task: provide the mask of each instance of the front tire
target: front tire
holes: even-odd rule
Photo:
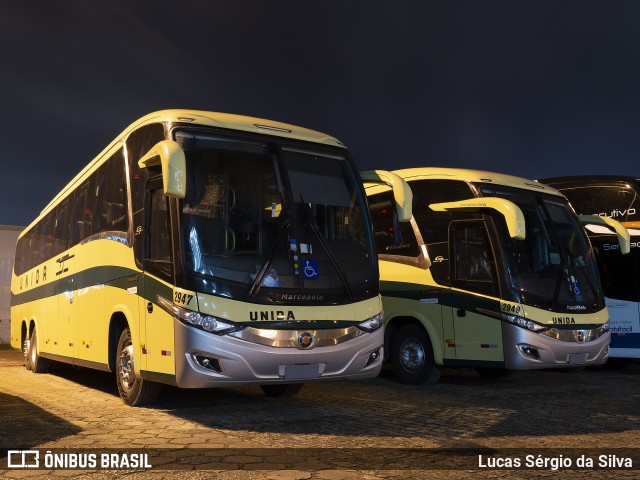
[[[417,325],[408,325],[399,329],[393,337],[391,344],[391,359],[395,373],[402,383],[410,385],[429,385],[435,383],[440,377],[444,368],[435,364],[432,346],[429,336],[423,328]]]
[[[26,364],[27,368],[35,373],[44,373],[49,369],[50,361],[40,356],[38,351],[37,344],[37,336],[35,328],[31,335],[31,337],[28,346],[27,358],[27,362]]]
[[[117,347],[116,366],[116,377],[119,393],[124,403],[130,406],[138,406],[152,403],[156,401],[159,395],[161,386],[160,384],[143,379],[135,375],[134,362],[134,352],[130,330],[127,328],[122,331]]]
[[[261,388],[266,395],[270,397],[291,397],[298,393],[302,388],[304,384],[300,383],[294,384],[270,384],[260,385]]]

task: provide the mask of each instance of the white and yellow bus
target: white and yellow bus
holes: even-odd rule
[[[610,337],[608,314],[591,246],[578,217],[558,191],[533,181],[489,172],[444,168],[416,168],[393,172],[408,182],[413,193],[413,219],[407,223],[399,223],[394,207],[392,189],[383,183],[368,183],[367,190],[379,255],[381,286],[385,316],[385,350],[399,378],[405,383],[420,384],[436,382],[445,366],[475,367],[483,376],[498,376],[509,370],[583,366],[603,363],[607,359]],[[615,229],[623,250],[629,252],[629,234],[618,222],[598,216],[580,219]]]
[[[332,136],[274,121],[227,114],[170,109],[151,114],[133,123],[81,171],[22,233],[18,241],[12,282],[11,345],[24,349],[28,369],[43,373],[51,360],[115,372],[119,391],[126,405],[150,403],[158,396],[160,383],[192,388],[259,384],[269,396],[296,394],[304,382],[331,379],[359,379],[377,376],[383,356],[382,308],[372,227],[362,184],[346,147]]]

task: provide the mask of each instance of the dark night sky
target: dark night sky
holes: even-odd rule
[[[185,0],[51,1],[0,2],[2,153],[0,184],[0,224],[26,225],[88,161],[136,118],[163,108],[189,108],[243,114],[287,122],[333,134],[348,145],[360,169],[444,166],[486,169],[533,178],[580,173],[640,174],[636,166],[640,151],[640,3],[634,0],[410,1],[343,1]]]

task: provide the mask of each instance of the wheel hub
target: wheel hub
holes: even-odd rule
[[[420,342],[419,342],[414,339],[407,339],[402,343],[400,350],[400,360],[402,365],[407,371],[414,372],[421,370],[425,364],[425,352],[423,347]]]
[[[135,379],[133,359],[133,349],[132,345],[129,345],[121,351],[119,362],[119,367],[120,378],[122,386],[127,389],[131,389]]]

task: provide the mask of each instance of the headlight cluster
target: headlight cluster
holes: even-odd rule
[[[381,312],[373,316],[358,325],[358,328],[364,331],[369,332],[373,332],[377,330],[382,327],[383,323],[383,312]]]
[[[530,320],[518,316],[512,315],[507,315],[503,314],[502,318],[513,324],[531,331],[534,332],[541,332],[548,329],[550,326],[545,326]]]
[[[223,335],[244,328],[227,320],[223,320],[214,316],[203,315],[198,312],[187,310],[177,306],[167,299],[159,295],[157,295],[157,302],[162,308],[182,322],[189,325],[194,326],[208,332],[220,335]]]
[[[565,329],[551,328],[542,333],[552,338],[566,342],[571,342],[584,343],[593,341],[601,337],[610,331],[610,325],[608,321],[596,328],[588,329]]]

